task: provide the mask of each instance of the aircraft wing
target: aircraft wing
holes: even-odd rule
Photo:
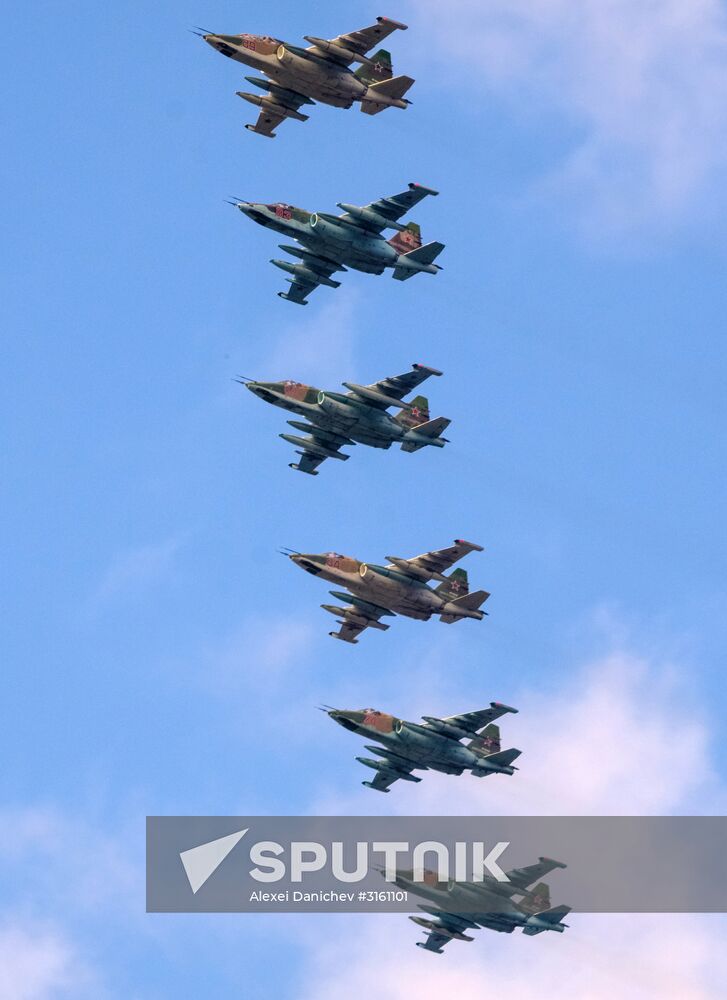
[[[406,191],[375,201],[364,207],[364,211],[368,210],[372,215],[367,218],[345,213],[340,217],[346,222],[364,229],[369,232],[381,233],[384,229],[391,228],[405,214],[428,195],[438,195],[437,191],[422,185],[411,182]]]
[[[367,628],[374,628],[378,630],[388,630],[389,626],[380,620],[383,615],[393,615],[393,612],[383,609],[362,600],[361,602],[343,607],[328,605],[320,605],[323,609],[337,616],[340,627],[337,632],[329,632],[330,636],[352,644],[357,644],[359,635]],[[346,595],[333,592],[334,596],[344,598]]]
[[[310,117],[299,112],[301,105],[314,103],[308,98],[288,89],[272,84],[270,88],[270,93],[262,97],[237,91],[238,95],[251,103],[260,104],[260,113],[255,124],[246,124],[245,128],[258,134],[274,138],[277,126],[287,118],[294,118],[299,121],[305,121]]]
[[[340,283],[331,280],[331,275],[337,271],[346,269],[334,262],[310,252],[304,252],[295,248],[297,255],[301,257],[301,263],[297,265],[291,265],[286,262],[272,261],[277,266],[286,265],[283,270],[297,269],[292,271],[294,276],[287,279],[291,285],[290,291],[277,293],[282,298],[303,305],[307,304],[307,296],[322,284],[337,288]]]
[[[538,863],[527,866],[514,869],[506,873],[510,883],[520,889],[526,890],[534,883],[540,880],[555,869],[567,867],[564,863],[544,857],[540,857]]]
[[[489,708],[445,718],[443,721],[471,732],[475,733],[497,719],[508,713],[517,713],[517,709],[497,702],[492,702]]]
[[[428,907],[423,906],[419,907],[435,918],[431,920],[418,917],[410,917],[414,922],[429,930],[425,942],[417,942],[417,946],[436,953],[441,953],[444,946],[453,939],[468,941],[473,941],[472,937],[464,932],[473,929],[477,929],[478,924],[467,917]]]
[[[414,768],[407,767],[403,760],[394,760],[384,757],[377,761],[369,761],[368,763],[377,765],[375,776],[371,781],[363,782],[366,786],[378,791],[387,792],[396,781],[401,779],[418,782],[422,779],[412,777],[411,773]],[[356,758],[361,762],[366,762],[366,758]]]
[[[340,448],[344,445],[355,444],[352,440],[343,436],[324,430],[313,425],[309,425],[296,421],[288,421],[295,427],[308,432],[306,437],[288,434],[279,434],[282,439],[299,446],[297,452],[301,457],[297,463],[291,463],[290,467],[305,473],[317,475],[317,467],[328,458],[334,458],[340,460],[348,460],[349,455],[341,452]]]
[[[349,51],[353,54],[350,59],[338,58],[335,60],[347,65],[355,60],[355,55],[364,55],[371,49],[396,30],[406,30],[407,26],[394,20],[381,16],[376,19],[375,24],[355,31],[340,35],[330,41],[334,45]]]
[[[441,576],[445,571],[470,552],[475,551],[483,551],[482,546],[463,540],[455,540],[454,544],[446,548],[425,553],[410,559],[397,559],[396,568],[404,572],[409,572],[415,579],[426,580]]]
[[[392,399],[400,400],[428,378],[432,376],[439,376],[443,374],[438,370],[421,364],[413,363],[412,370],[399,375],[388,377],[365,387]],[[377,401],[368,396],[365,401],[374,408],[387,409],[386,401]]]

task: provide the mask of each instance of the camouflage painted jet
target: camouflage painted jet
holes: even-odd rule
[[[368,627],[386,631],[390,627],[379,619],[397,614],[420,620],[427,620],[438,613],[441,621],[449,624],[465,618],[482,619],[486,613],[480,608],[490,595],[484,590],[469,593],[467,572],[459,568],[447,577],[443,572],[471,551],[483,551],[481,545],[457,539],[451,547],[426,553],[410,559],[388,556],[389,564],[385,566],[364,563],[354,558],[332,553],[316,554],[286,553],[293,562],[307,572],[345,588],[349,593],[337,590],[329,592],[337,599],[350,602],[346,607],[320,605],[323,609],[339,617],[340,630],[328,635],[346,642],[357,643],[357,636]],[[439,582],[434,590],[427,585],[432,579]]]
[[[549,886],[541,881],[531,891],[530,886],[555,869],[567,867],[561,862],[541,857],[538,863],[506,872],[509,882],[499,882],[486,872],[482,882],[456,882],[452,880],[439,880],[435,872],[423,872],[424,880],[415,881],[413,871],[398,870],[396,880],[398,886],[435,904],[418,906],[430,917],[410,916],[411,920],[428,932],[425,942],[417,942],[417,946],[439,954],[450,940],[470,941],[475,940],[465,931],[483,928],[510,934],[518,927],[529,937],[548,931],[563,932],[567,925],[561,921],[572,909],[566,905],[551,907]],[[521,896],[517,902],[513,896]]]
[[[368,51],[397,29],[406,29],[407,25],[379,16],[374,25],[329,40],[305,35],[310,47],[302,48],[271,37],[246,34],[228,35],[205,33],[200,36],[217,51],[264,74],[268,79],[250,76],[245,80],[268,93],[262,95],[237,91],[238,96],[261,109],[255,125],[247,124],[246,128],[260,135],[275,138],[275,128],[287,118],[305,122],[309,116],[300,112],[302,106],[313,105],[316,100],[335,107],[350,108],[355,100],[360,102],[363,113],[374,115],[389,107],[404,109],[411,103],[403,97],[415,81],[407,76],[394,77],[390,53],[382,48],[369,57]],[[348,67],[353,63],[361,63],[360,68],[354,72]]]
[[[350,456],[340,451],[341,446],[359,443],[377,448],[388,449],[393,444],[400,444],[403,451],[414,452],[426,446],[443,447],[447,440],[440,435],[451,422],[442,416],[431,420],[427,398],[418,394],[411,402],[404,402],[403,397],[427,378],[441,375],[440,371],[415,363],[410,371],[364,387],[350,382],[342,383],[350,391],[346,394],[325,391],[293,381],[262,382],[245,379],[239,380],[254,394],[265,401],[306,418],[308,423],[292,420],[288,422],[294,429],[308,433],[307,438],[284,433],[279,435],[284,440],[298,446],[299,462],[290,464],[290,468],[317,476],[317,467],[328,458],[347,460]],[[394,417],[386,411],[393,406],[400,411]]]
[[[381,792],[388,792],[392,784],[398,780],[417,782],[422,780],[411,773],[415,770],[434,770],[442,773],[460,775],[466,770],[479,777],[495,773],[512,775],[515,769],[511,763],[522,754],[518,749],[501,750],[500,730],[492,721],[508,713],[517,713],[517,709],[493,701],[489,708],[442,719],[424,716],[424,724],[408,722],[370,708],[361,710],[323,709],[335,721],[345,728],[384,746],[366,745],[366,749],[382,758],[378,760],[361,757],[355,759],[377,772],[373,780],[362,782],[365,786]]]
[[[271,263],[290,274],[288,280],[292,287],[288,292],[278,292],[281,298],[303,305],[307,304],[306,297],[320,285],[336,288],[341,284],[330,276],[337,271],[345,272],[348,266],[365,273],[382,274],[386,268],[393,268],[393,278],[403,281],[419,273],[436,274],[441,268],[433,262],[445,247],[439,241],[422,245],[420,226],[412,222],[405,225],[397,220],[428,195],[437,195],[437,191],[411,182],[406,191],[381,199],[363,207],[338,202],[345,214],[314,213],[282,203],[265,204],[240,201],[230,202],[249,218],[296,241],[296,245],[280,243],[279,247],[300,260],[297,264],[284,260],[271,259]],[[381,234],[388,227],[398,231],[388,240]]]

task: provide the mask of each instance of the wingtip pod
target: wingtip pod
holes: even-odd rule
[[[567,866],[567,864],[548,857],[541,856],[538,860],[542,863],[546,863],[554,866],[557,868],[565,869]]]
[[[427,186],[416,182],[409,182],[408,187],[413,190],[416,189],[424,192],[429,195],[436,196],[440,195],[438,191]]]
[[[341,635],[337,632],[332,631],[327,634],[332,638],[352,644],[358,644],[359,640],[355,638],[350,638],[346,639]]]
[[[277,295],[283,299],[294,303],[303,306],[308,305],[308,302],[293,298],[286,292],[278,292]]]
[[[247,123],[244,125],[245,129],[249,130],[259,135],[272,139],[276,138],[276,134],[271,132],[263,132],[257,129],[256,126],[250,123]]]
[[[316,477],[319,473],[315,470],[305,470],[301,469],[299,464],[295,463],[288,463],[288,467],[296,471],[306,472],[308,474]]]
[[[442,376],[443,372],[430,366],[420,363],[414,362],[416,363],[412,363],[412,369],[418,371],[424,371],[428,372],[431,376]]]
[[[457,545],[462,545],[467,547],[473,551],[484,551],[484,547],[476,543],[473,543],[463,539],[455,539],[454,542]]]
[[[360,783],[364,786],[383,793],[389,793],[391,789],[387,788],[378,788],[371,782],[367,781],[363,781]]]
[[[491,704],[491,708],[500,710],[500,711],[509,713],[518,714],[519,710],[513,707],[494,701]]]
[[[408,25],[385,16],[377,16],[376,20],[379,23],[385,23],[391,25],[395,28],[401,30],[408,30]]]

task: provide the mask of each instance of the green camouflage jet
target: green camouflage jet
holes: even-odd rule
[[[489,708],[442,719],[424,715],[424,724],[405,721],[373,709],[351,710],[323,708],[333,720],[346,729],[384,746],[368,745],[364,748],[379,756],[380,761],[357,756],[358,761],[377,772],[372,781],[362,782],[365,786],[381,792],[388,792],[392,784],[399,779],[419,783],[422,779],[411,774],[415,770],[432,770],[447,774],[461,775],[465,770],[477,777],[498,773],[512,775],[516,769],[511,764],[522,752],[517,749],[501,750],[500,730],[492,721],[508,713],[516,713],[517,709],[493,701]]]
[[[339,617],[340,631],[328,633],[333,637],[349,643],[357,643],[359,634],[368,627],[386,631],[390,627],[381,621],[381,617],[399,614],[419,620],[427,620],[437,614],[447,624],[467,618],[481,620],[486,613],[480,608],[490,595],[484,590],[469,593],[467,572],[459,568],[447,577],[443,572],[469,552],[482,550],[481,545],[457,539],[451,547],[426,553],[410,559],[388,556],[389,564],[385,566],[364,563],[354,558],[334,553],[306,554],[288,551],[284,553],[298,566],[307,572],[346,589],[349,593],[339,590],[329,592],[337,599],[351,602],[345,607],[322,604],[323,609]],[[439,582],[434,590],[427,585],[432,579]]]
[[[451,422],[442,416],[431,420],[427,398],[418,394],[411,402],[404,402],[403,397],[427,378],[441,375],[441,371],[414,363],[411,371],[384,379],[371,385],[364,386],[349,382],[342,384],[350,391],[346,394],[321,390],[294,381],[268,382],[239,379],[253,394],[267,402],[307,418],[307,423],[296,420],[287,421],[294,429],[305,432],[308,436],[302,437],[287,433],[278,435],[284,440],[298,447],[299,462],[290,464],[290,468],[317,476],[317,467],[328,458],[347,460],[350,456],[340,451],[341,446],[359,443],[377,448],[388,449],[393,444],[400,444],[403,451],[414,452],[426,446],[443,447],[447,440],[440,435]],[[386,411],[393,406],[400,411],[394,417]]]
[[[247,124],[246,128],[260,135],[275,138],[275,128],[287,118],[305,122],[309,116],[300,112],[300,108],[318,101],[335,107],[350,108],[356,100],[365,114],[374,115],[389,107],[404,109],[411,103],[403,97],[415,81],[407,76],[394,77],[390,53],[382,48],[369,57],[366,53],[395,30],[406,29],[407,25],[379,16],[374,25],[329,40],[305,35],[311,47],[301,48],[271,37],[247,34],[231,35],[205,33],[200,36],[217,51],[264,74],[268,79],[250,76],[245,80],[268,93],[262,95],[238,91],[239,97],[261,108],[256,125]],[[360,68],[354,72],[349,68],[352,63],[361,63]]]
[[[288,292],[278,292],[281,298],[303,305],[307,304],[306,297],[320,285],[336,288],[341,284],[330,276],[338,271],[346,272],[347,266],[366,273],[381,274],[388,268],[393,269],[393,278],[403,281],[419,273],[436,274],[441,268],[433,262],[445,247],[439,242],[422,243],[420,227],[415,223],[403,224],[397,220],[426,196],[439,194],[432,189],[411,182],[406,191],[381,199],[363,207],[338,202],[345,214],[314,213],[283,203],[264,204],[239,200],[229,202],[249,218],[294,240],[296,244],[279,244],[280,248],[299,259],[298,264],[272,258],[271,263],[290,274],[288,280],[292,287]],[[389,227],[398,231],[388,241],[381,233]]]
[[[531,885],[555,869],[567,867],[561,862],[541,857],[539,863],[505,872],[507,881],[501,882],[485,871],[480,882],[440,880],[435,872],[425,871],[422,878],[415,879],[413,871],[397,870],[395,882],[401,888],[435,905],[418,905],[429,917],[409,916],[413,922],[425,929],[427,936],[425,942],[417,942],[417,946],[439,954],[450,940],[470,941],[475,940],[465,931],[483,928],[510,934],[518,927],[529,937],[546,931],[563,932],[567,926],[562,921],[572,908],[564,905],[551,907],[549,886],[541,881],[531,890]],[[521,897],[517,902],[513,896]]]

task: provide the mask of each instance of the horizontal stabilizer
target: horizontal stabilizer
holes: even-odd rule
[[[407,452],[413,452],[428,445],[443,446],[447,441],[439,436],[448,427],[451,422],[448,418],[438,417],[414,426],[407,433],[401,445],[402,449]]]
[[[369,115],[375,115],[389,107],[405,108],[410,102],[404,99],[404,95],[414,83],[413,79],[407,76],[397,76],[374,83],[369,84],[365,97],[361,102],[361,111]]]
[[[431,273],[439,269],[439,265],[434,265],[434,261],[445,248],[443,243],[436,241],[432,241],[406,253],[400,255],[392,276],[398,280],[405,280],[420,271]]]
[[[481,606],[490,596],[488,592],[480,590],[450,600],[447,604],[445,613],[440,615],[440,621],[450,624],[466,617],[481,619],[485,613],[479,610]]]
[[[571,907],[565,905],[561,905],[541,912],[529,917],[523,929],[523,933],[529,936],[533,936],[547,930],[552,931],[563,932],[567,925],[562,922],[563,918],[571,911]]]
[[[512,748],[507,750],[501,751],[488,755],[485,759],[485,764],[494,764],[498,766],[509,766],[523,753],[518,749]]]

